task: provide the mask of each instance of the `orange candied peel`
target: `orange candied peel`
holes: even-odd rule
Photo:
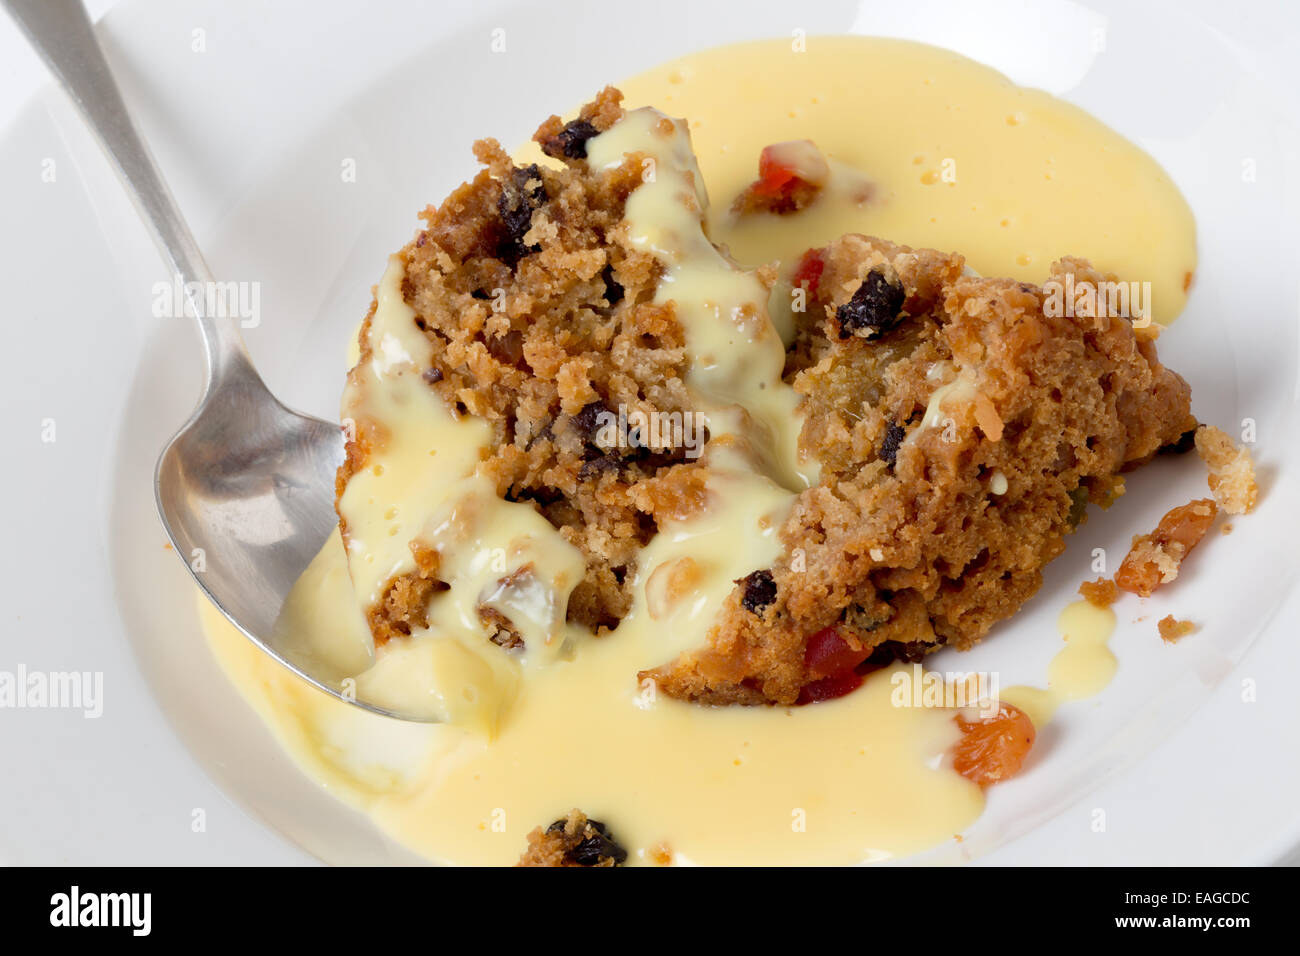
[[[1114,577],[1115,584],[1120,588],[1147,598],[1159,587],[1172,581],[1177,577],[1181,563],[1209,529],[1217,513],[1216,503],[1211,499],[1199,499],[1173,509],[1166,514],[1152,533],[1135,537],[1131,548]]]
[[[1011,778],[1019,772],[1035,740],[1036,731],[1031,720],[1023,711],[1005,702],[1000,702],[997,714],[971,721],[959,713],[955,718],[963,736],[955,746],[953,766],[958,773],[982,787],[986,787]]]

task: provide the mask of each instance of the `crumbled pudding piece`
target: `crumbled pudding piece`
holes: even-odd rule
[[[829,181],[830,171],[827,161],[815,144],[807,139],[774,144],[764,148],[760,154],[758,179],[747,187],[732,204],[732,212],[741,215],[758,212],[786,214],[800,211],[812,203]]]
[[[1118,598],[1118,588],[1113,580],[1103,577],[1091,582],[1086,581],[1080,584],[1078,593],[1095,606],[1103,608],[1108,607]]]
[[[1252,461],[1249,452],[1243,447],[1236,447],[1227,434],[1214,426],[1203,425],[1195,432],[1195,448],[1209,470],[1208,483],[1216,502],[1227,514],[1240,515],[1250,511],[1256,503],[1258,492]]]
[[[1172,644],[1196,630],[1196,625],[1190,622],[1176,620],[1172,615],[1168,615],[1158,621],[1158,630],[1163,641]]]
[[[1166,514],[1152,533],[1134,537],[1130,550],[1113,578],[1119,588],[1147,598],[1158,588],[1176,579],[1182,562],[1210,528],[1217,513],[1217,507],[1213,499],[1200,499],[1173,509]]]
[[[588,819],[582,811],[574,808],[567,817],[556,821],[544,830],[539,826],[528,835],[528,846],[517,865],[523,867],[608,867],[621,866],[627,858],[627,851],[614,840],[603,823]]]
[[[855,688],[864,672],[893,660],[914,660],[945,645],[970,647],[1038,590],[1043,565],[1059,554],[1090,500],[1105,505],[1123,490],[1118,471],[1141,464],[1194,426],[1187,383],[1157,360],[1152,329],[1136,329],[1124,318],[1055,317],[1045,313],[1043,289],[1025,282],[964,276],[962,257],[850,234],[803,258],[795,274],[809,299],[787,357],[786,378],[803,397],[801,445],[823,465],[819,484],[800,494],[781,532],[786,554],[763,575],[775,584],[756,602],[749,580],[738,585],[710,635],[709,646],[647,673],[668,695],[716,704],[823,700]],[[1052,266],[1052,279],[1108,280],[1081,260],[1066,259]],[[833,655],[821,649],[834,634]]]

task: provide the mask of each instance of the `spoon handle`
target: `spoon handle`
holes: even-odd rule
[[[191,291],[212,281],[210,271],[161,174],[130,117],[81,0],[1,0],[67,92],[108,155],[174,273],[180,276],[191,314],[196,316],[206,349],[209,390],[234,365],[247,366],[247,358],[240,334],[231,321],[203,315],[203,292]]]

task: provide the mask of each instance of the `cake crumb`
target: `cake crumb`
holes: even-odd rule
[[[1163,641],[1172,644],[1196,630],[1196,625],[1190,622],[1177,620],[1171,615],[1167,615],[1158,622],[1158,630]]]
[[[647,854],[650,860],[657,865],[664,866],[672,865],[674,858],[671,848],[666,841],[662,841],[649,848]]]
[[[1114,581],[1103,577],[1091,582],[1087,581],[1080,584],[1078,591],[1089,603],[1101,608],[1109,607],[1118,597],[1118,588]]]
[[[1217,515],[1217,507],[1213,499],[1199,499],[1173,509],[1164,516],[1153,533],[1134,537],[1131,549],[1113,578],[1119,588],[1147,598],[1159,587],[1176,579],[1183,560],[1203,537]]]
[[[1209,470],[1208,485],[1217,503],[1227,514],[1238,515],[1251,511],[1257,502],[1258,490],[1253,465],[1249,452],[1243,447],[1236,446],[1225,432],[1213,426],[1203,425],[1196,430],[1195,444],[1197,451]]]
[[[564,818],[557,820],[545,829],[538,827],[528,834],[528,845],[517,864],[521,867],[610,867],[623,865],[628,853],[612,837],[604,823],[588,819],[580,809],[574,809]]]
[[[1230,522],[1226,522],[1222,527],[1220,532],[1224,535],[1229,535],[1233,532],[1234,528],[1233,524]]]

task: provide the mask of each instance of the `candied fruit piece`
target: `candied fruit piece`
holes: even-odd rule
[[[1199,499],[1169,511],[1161,520],[1153,534],[1158,540],[1179,543],[1189,552],[1200,541],[1212,523],[1218,511],[1215,502],[1209,499]]]
[[[734,213],[768,212],[783,214],[799,211],[811,203],[829,180],[829,165],[815,144],[808,140],[799,140],[772,144],[764,148],[760,154],[758,179],[745,189],[737,198],[732,208]]]
[[[1147,598],[1159,587],[1176,579],[1182,561],[1207,532],[1217,513],[1217,507],[1213,499],[1200,499],[1170,510],[1161,520],[1153,533],[1136,537],[1129,552],[1114,576],[1115,584],[1120,588]]]
[[[870,649],[862,647],[855,648],[836,627],[828,627],[816,633],[809,639],[805,651],[805,667],[814,678],[821,679],[834,676],[854,669],[870,656]]]
[[[804,660],[806,672],[814,679],[803,685],[796,703],[805,704],[828,700],[843,696],[858,688],[862,683],[866,672],[877,669],[876,665],[865,667],[873,651],[832,626],[817,632],[810,637],[806,646]]]
[[[758,189],[769,194],[778,194],[788,190],[792,183],[801,182],[820,187],[829,179],[829,167],[823,155],[813,142],[805,139],[777,143],[766,146],[760,153]]]
[[[818,290],[821,276],[825,269],[824,250],[812,247],[803,254],[792,277],[792,286],[799,289],[806,282],[809,297],[816,297]]]
[[[1010,704],[1002,702],[996,715],[969,721],[962,713],[955,717],[963,738],[955,745],[953,766],[958,773],[983,787],[1009,779],[1019,772],[1034,742],[1036,733],[1033,723],[1025,713]]]
[[[863,683],[863,676],[851,670],[845,673],[817,680],[805,685],[800,691],[797,701],[798,704],[810,704],[838,698],[846,695],[857,689]]]

